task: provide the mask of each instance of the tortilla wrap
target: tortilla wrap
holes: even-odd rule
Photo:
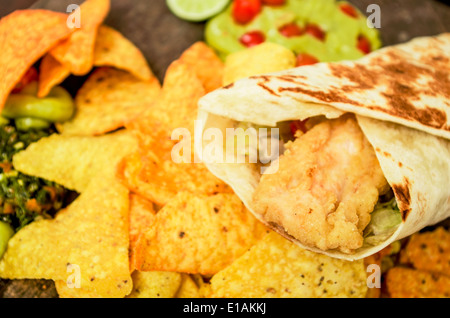
[[[199,112],[195,140],[196,151],[211,172],[231,186],[247,207],[263,223],[304,248],[338,258],[350,260],[360,259],[376,253],[391,243],[414,233],[429,225],[433,225],[450,216],[450,140],[450,32],[439,36],[418,38],[406,43],[381,49],[370,54],[359,60],[330,63],[321,63],[270,74],[243,79],[208,94],[199,101]],[[361,129],[374,149],[381,168],[395,195],[395,199],[402,215],[402,222],[391,236],[375,246],[365,245],[349,255],[336,250],[325,251],[303,245],[278,226],[269,223],[252,208],[252,197],[261,177],[260,165],[248,163],[216,163],[203,156],[203,150],[207,144],[202,135],[209,128],[218,128],[225,134],[226,127],[235,127],[237,122],[244,122],[271,127],[282,121],[301,120],[321,115],[331,119],[339,117],[345,113],[354,113]]]

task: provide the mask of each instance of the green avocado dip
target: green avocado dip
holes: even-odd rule
[[[237,24],[233,18],[231,5],[223,12],[209,21],[206,26],[205,37],[207,43],[215,49],[224,60],[228,54],[247,48],[240,40],[243,35],[256,31],[261,32],[264,36],[264,41],[280,44],[290,49],[296,54],[309,54],[321,62],[330,62],[344,60],[352,60],[360,58],[366,54],[358,46],[361,39],[365,40],[372,51],[381,47],[378,29],[367,27],[367,17],[355,9],[355,16],[347,14],[339,6],[344,5],[349,5],[345,2],[332,0],[287,0],[283,6],[263,6],[260,13],[251,21],[246,24]],[[303,30],[307,30],[310,25],[324,32],[322,40],[308,32],[293,36],[282,35],[282,27],[293,24]]]

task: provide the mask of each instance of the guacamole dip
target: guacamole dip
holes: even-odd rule
[[[363,56],[364,52],[358,47],[361,38],[369,45],[372,51],[378,49],[381,45],[379,38],[378,30],[367,26],[367,18],[355,9],[355,17],[345,12],[340,6],[349,4],[345,2],[330,0],[287,0],[283,6],[263,6],[261,11],[253,20],[246,24],[239,24],[232,17],[232,4],[223,12],[208,22],[206,27],[205,34],[206,41],[224,58],[229,54],[246,48],[241,40],[244,35],[254,32],[258,32],[264,34],[264,41],[280,44],[290,49],[297,54],[307,54],[313,56],[321,62],[327,62],[357,59]],[[313,28],[323,33],[322,38],[315,36],[308,31],[298,35],[287,37],[282,31],[284,26],[294,25],[304,31]]]

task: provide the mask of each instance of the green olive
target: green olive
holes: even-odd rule
[[[14,235],[14,231],[11,226],[7,223],[0,221],[0,259],[1,259],[7,247],[9,239]]]
[[[61,87],[56,87],[52,89],[48,96],[41,98],[36,97],[36,91],[35,87],[36,83],[31,83],[18,94],[11,94],[8,98],[2,112],[2,116],[13,119],[28,117],[40,119],[52,122],[63,122],[69,120],[72,116],[74,112],[74,103],[72,98],[68,92]]]
[[[45,129],[50,127],[51,123],[45,120],[37,118],[25,117],[23,118],[19,118],[15,119],[15,124],[17,129],[21,131],[28,131],[34,129]]]

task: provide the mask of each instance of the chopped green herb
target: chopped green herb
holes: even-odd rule
[[[16,153],[25,149],[32,143],[37,141],[42,138],[54,133],[54,129],[18,131],[14,125],[9,123],[0,127],[0,221],[7,223],[16,231],[38,218],[51,218],[57,211],[63,207],[68,190],[56,183],[23,174],[15,170],[12,164],[12,158]]]

